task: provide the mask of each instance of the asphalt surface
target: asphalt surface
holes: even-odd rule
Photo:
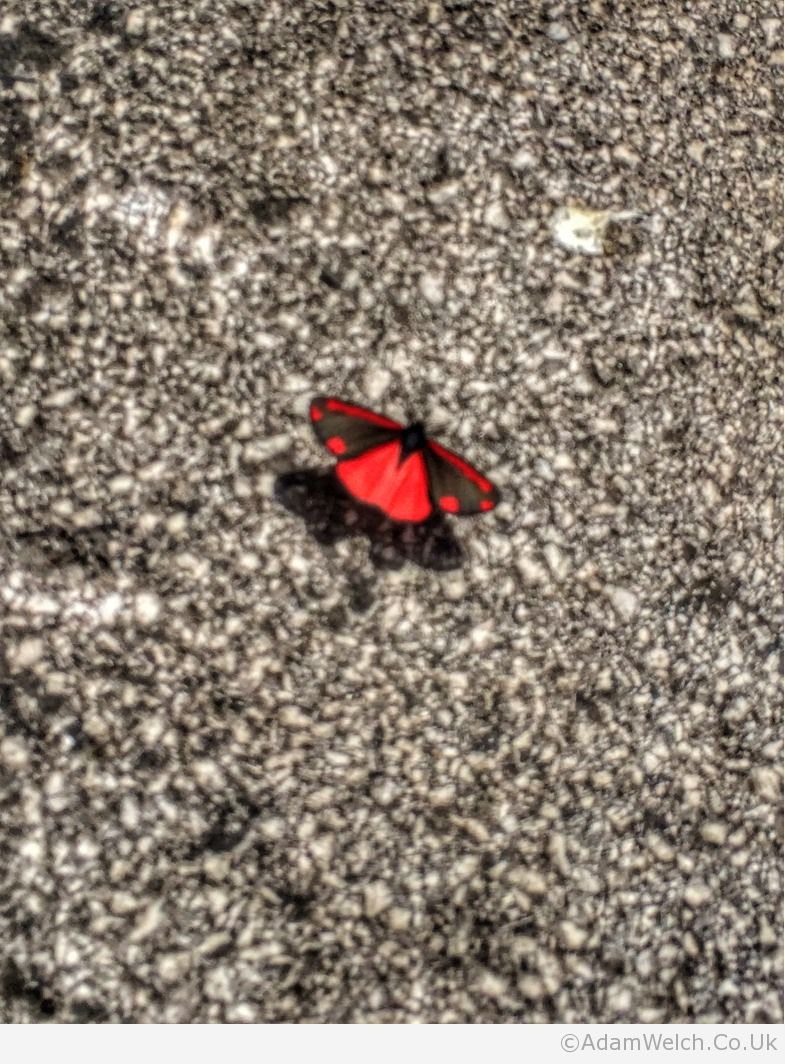
[[[0,1016],[9,1021],[329,1022],[778,1021],[782,1018],[780,25],[768,3],[555,4],[198,2],[78,5],[68,0],[7,0],[0,14],[0,779]],[[410,413],[499,482],[505,500],[494,514],[402,531],[342,500],[306,421],[311,394],[334,393],[403,417]],[[553,234],[556,212],[572,206],[626,213],[606,230],[600,255],[569,251]]]

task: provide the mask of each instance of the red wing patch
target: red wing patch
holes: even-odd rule
[[[338,458],[335,474],[350,494],[360,501],[378,508],[394,521],[419,522],[426,520],[436,507],[445,513],[464,515],[490,511],[497,505],[500,495],[493,483],[460,456],[425,436],[423,426],[418,421],[405,429],[400,423],[361,406],[330,396],[317,396],[310,404],[310,419],[317,437],[330,453]]]
[[[400,462],[401,452],[401,440],[393,440],[355,458],[340,461],[336,468],[338,478],[347,490],[360,501],[378,508],[395,521],[418,522],[425,520],[432,511],[428,488],[428,475],[422,452],[415,452]]]
[[[328,449],[335,455],[343,455],[347,449],[347,445],[343,439],[339,436],[332,436],[325,441]]]
[[[498,490],[487,478],[458,455],[429,439],[426,446],[425,455],[430,482],[432,496],[437,504],[444,512],[463,515],[491,511],[497,504],[500,496]]]
[[[364,452],[394,439],[402,431],[399,423],[357,405],[346,403],[334,397],[315,397],[310,404],[310,419],[315,432],[321,443],[334,455],[347,458],[357,457]]]
[[[347,403],[334,397],[316,397],[311,404],[311,417],[319,421],[320,417],[314,418],[314,411],[321,415],[326,412],[345,415],[351,418],[359,419],[384,428],[399,430],[403,427],[400,423],[361,406],[354,404]]]

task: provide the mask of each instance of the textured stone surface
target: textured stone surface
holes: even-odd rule
[[[0,1004],[3,1019],[178,1021],[775,1021],[781,1018],[780,402],[779,21],[733,2],[522,5],[196,2],[77,5],[68,0],[6,0],[0,16],[0,773]],[[434,529],[394,531],[336,499],[303,415],[314,391],[371,400],[394,415],[415,412],[500,481],[506,500],[493,516]],[[571,255],[552,238],[552,215],[567,204],[628,215],[603,235],[605,255]]]

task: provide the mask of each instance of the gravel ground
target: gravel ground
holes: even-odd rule
[[[781,1020],[781,741],[780,23],[766,2],[520,4],[213,0],[83,4],[67,0],[7,0],[0,15],[0,781],[0,1017],[14,1021],[350,1022],[761,1021]],[[309,396],[327,392],[425,419],[436,434],[495,477],[505,497],[495,514],[402,531],[338,497],[305,418]],[[553,239],[553,215],[570,205],[632,213],[608,227],[604,255],[573,254]]]

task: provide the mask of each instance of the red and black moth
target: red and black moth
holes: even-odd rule
[[[318,396],[310,402],[310,419],[318,438],[337,459],[336,474],[341,484],[357,500],[377,508],[394,521],[416,523],[424,521],[439,511],[451,514],[466,515],[491,511],[501,498],[498,489],[483,475],[462,458],[428,437],[421,421],[407,426],[361,406],[332,397]]]

